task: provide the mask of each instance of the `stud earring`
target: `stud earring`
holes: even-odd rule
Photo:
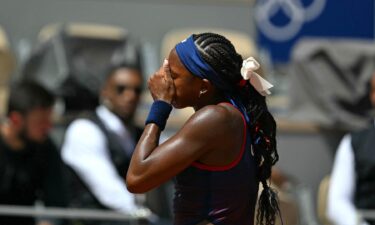
[[[200,90],[198,98],[200,98],[202,94],[206,93],[208,91],[206,90]]]

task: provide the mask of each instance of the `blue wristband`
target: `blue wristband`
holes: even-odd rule
[[[155,101],[154,101],[152,105],[148,116],[145,123],[146,125],[150,123],[154,123],[161,129],[159,130],[164,130],[166,123],[170,113],[172,110],[172,106],[166,102],[165,101],[157,100]]]

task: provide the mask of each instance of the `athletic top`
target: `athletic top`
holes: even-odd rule
[[[254,157],[252,156],[250,148],[251,141],[247,129],[247,125],[243,114],[241,113],[244,122],[243,137],[243,143],[239,154],[234,161],[227,165],[223,166],[211,166],[196,162],[175,177],[174,216],[174,225],[195,225],[204,220],[206,220],[216,225],[252,225],[254,222],[254,213],[258,190],[257,168]]]

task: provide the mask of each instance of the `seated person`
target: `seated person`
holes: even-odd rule
[[[330,184],[328,195],[327,212],[329,219],[336,225],[351,225],[360,224],[362,225],[375,224],[375,220],[363,219],[357,211],[360,210],[375,210],[375,130],[374,121],[366,129],[349,134],[344,137],[341,142],[336,153]],[[370,100],[375,108],[375,73],[371,81]]]
[[[52,126],[52,107],[54,103],[54,99],[53,95],[40,85],[29,82],[15,83],[11,88],[7,106],[6,121],[0,125],[0,204],[9,205],[25,205],[32,206],[38,198],[43,201],[46,206],[66,206],[66,198],[62,173],[62,162],[56,147],[52,142],[48,135]],[[28,217],[22,217],[0,216],[0,224],[13,225],[35,225],[34,218]],[[52,224],[52,221],[40,221],[40,224]]]
[[[66,132],[61,154],[65,162],[71,169],[73,173],[72,200],[70,205],[75,207],[109,209],[127,213],[131,212],[137,208],[134,195],[127,190],[125,182],[125,178],[130,159],[137,141],[141,133],[141,129],[135,126],[133,119],[140,97],[143,80],[139,67],[128,64],[122,64],[111,67],[107,73],[100,95],[101,103],[97,108],[95,112],[88,116],[77,119],[70,124]]]

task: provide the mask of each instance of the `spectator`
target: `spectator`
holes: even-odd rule
[[[66,197],[64,187],[64,182],[62,174],[62,162],[56,147],[48,136],[52,125],[52,108],[54,101],[53,95],[40,85],[30,82],[21,82],[13,85],[10,90],[10,94],[7,105],[6,121],[1,124],[0,137],[0,204],[15,205],[33,205],[37,199],[42,200],[46,206],[66,206]],[[35,224],[34,218],[28,217],[20,217],[0,216],[0,224],[13,225],[11,224],[24,225]],[[52,220],[48,221],[40,220],[40,224],[52,224]]]
[[[363,219],[357,211],[361,209],[375,209],[375,127],[373,121],[369,127],[363,130],[347,134],[342,140],[337,150],[330,182],[328,197],[327,213],[330,220],[337,225],[353,225],[357,224],[366,225],[375,225],[375,220],[371,220]],[[370,100],[375,108],[375,73],[371,80]]]
[[[74,176],[71,205],[75,207],[110,209],[126,213],[132,212],[136,207],[134,195],[128,192],[125,183],[125,177],[133,150],[142,130],[135,125],[133,119],[140,97],[143,81],[141,73],[138,67],[128,64],[122,64],[111,67],[107,73],[100,95],[101,103],[92,115],[77,119],[70,124],[65,135],[65,139],[62,148],[62,157],[66,164],[72,169]]]

